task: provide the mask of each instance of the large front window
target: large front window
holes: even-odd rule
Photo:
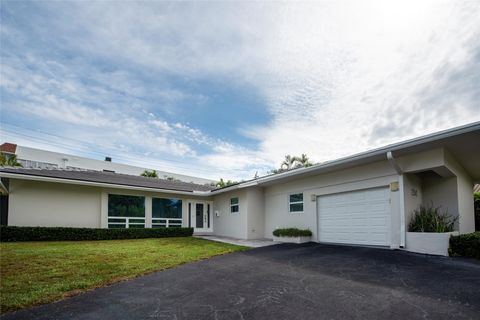
[[[108,199],[108,228],[145,228],[145,197],[139,196],[109,194]]]
[[[182,200],[177,199],[152,198],[152,227],[156,228],[161,227],[182,227]]]

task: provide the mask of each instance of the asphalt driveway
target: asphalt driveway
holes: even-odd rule
[[[230,254],[156,273],[79,295],[69,299],[2,316],[2,319],[98,319],[107,320],[134,319],[340,319],[480,319],[480,263],[474,260],[433,257],[380,249],[323,245],[310,243],[302,245],[283,244]]]

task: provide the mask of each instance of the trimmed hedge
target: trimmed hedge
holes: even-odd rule
[[[455,236],[450,237],[450,241],[449,254],[451,256],[462,256],[471,257],[475,258],[480,259],[480,232],[473,232],[475,233],[466,234]]]
[[[289,228],[285,228],[281,229],[277,229],[273,231],[273,235],[279,237],[307,237],[312,235],[311,231],[307,229]]]
[[[0,242],[27,241],[66,241],[97,240],[110,240],[129,239],[152,238],[177,237],[183,237],[192,236],[193,232],[193,228],[150,228],[110,229],[84,228],[50,227],[28,227],[6,226],[0,226]]]

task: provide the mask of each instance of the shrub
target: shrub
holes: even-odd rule
[[[474,201],[480,201],[480,192],[475,192],[474,195]]]
[[[475,232],[473,233],[460,235],[458,236],[452,236],[450,239],[450,243],[449,252],[450,256],[462,256],[471,257],[475,258],[480,259],[480,232]]]
[[[452,218],[454,217],[449,216],[447,212],[441,213],[440,211],[440,207],[433,207],[433,204],[428,207],[421,205],[418,209],[414,210],[412,218],[409,224],[409,232],[450,232],[454,230],[454,225],[458,218],[458,217]]]
[[[307,229],[289,228],[285,228],[281,229],[277,229],[273,231],[273,235],[279,237],[307,237],[312,235],[311,231]]]
[[[0,226],[0,242],[25,241],[57,241],[104,240],[133,239],[148,238],[179,237],[191,236],[193,233],[193,228],[148,228],[142,229],[138,228],[124,229],[107,229],[85,228],[49,227],[28,227],[6,226]]]

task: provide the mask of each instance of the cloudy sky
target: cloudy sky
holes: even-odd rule
[[[318,163],[432,132],[480,120],[480,1],[416,1],[247,2],[95,2],[1,1],[1,28],[1,140],[41,148],[101,159],[108,154],[115,161],[210,178],[250,179],[257,171],[262,174],[279,165],[285,154],[305,154]]]

